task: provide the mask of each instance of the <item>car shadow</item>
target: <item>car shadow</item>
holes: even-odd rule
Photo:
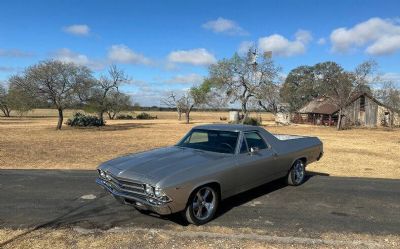
[[[289,187],[286,182],[286,177],[284,177],[265,184],[260,186],[241,193],[228,198],[222,201],[215,216],[215,219],[223,215],[233,209],[240,206],[250,202],[260,197],[286,187]],[[168,216],[160,217],[161,218],[168,219],[180,225],[184,226],[188,225],[187,221],[183,218],[182,214],[173,214]],[[329,174],[311,171],[307,171],[305,179],[303,185],[314,176],[329,176]]]

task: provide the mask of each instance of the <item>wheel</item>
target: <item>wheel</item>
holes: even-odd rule
[[[150,211],[148,210],[142,209],[135,207],[136,210],[140,213],[146,215],[150,214]]]
[[[188,204],[184,212],[184,216],[189,223],[197,225],[201,225],[206,223],[213,219],[214,216],[218,207],[219,201],[219,194],[215,189],[210,186],[203,186],[194,191],[189,199]]]
[[[287,182],[289,185],[296,186],[300,185],[304,182],[305,176],[305,165],[303,161],[301,160],[296,160],[293,165],[291,169],[288,174],[287,178]]]

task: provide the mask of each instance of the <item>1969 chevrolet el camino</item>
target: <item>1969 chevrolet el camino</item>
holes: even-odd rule
[[[183,213],[188,222],[199,225],[203,224],[211,220],[214,216],[221,200],[244,191],[248,190],[276,179],[286,177],[288,185],[299,185],[303,183],[305,176],[305,166],[320,159],[323,154],[323,144],[318,138],[287,135],[274,135],[259,127],[242,125],[224,125],[204,125],[195,127],[179,141],[176,145],[128,155],[105,162],[98,167],[99,175],[96,182],[112,194],[116,199],[125,204],[130,204],[140,210],[145,210],[164,215],[179,212]]]

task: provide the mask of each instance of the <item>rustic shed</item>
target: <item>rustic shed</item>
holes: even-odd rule
[[[337,122],[338,116],[337,114],[338,110],[337,106],[331,102],[333,101],[326,97],[321,97],[315,99],[311,101],[302,108],[295,113],[293,120],[294,123],[310,123],[316,125],[333,125]]]

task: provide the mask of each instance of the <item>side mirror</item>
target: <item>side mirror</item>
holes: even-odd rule
[[[251,147],[250,149],[250,153],[257,153],[259,150],[259,148],[257,147]]]

